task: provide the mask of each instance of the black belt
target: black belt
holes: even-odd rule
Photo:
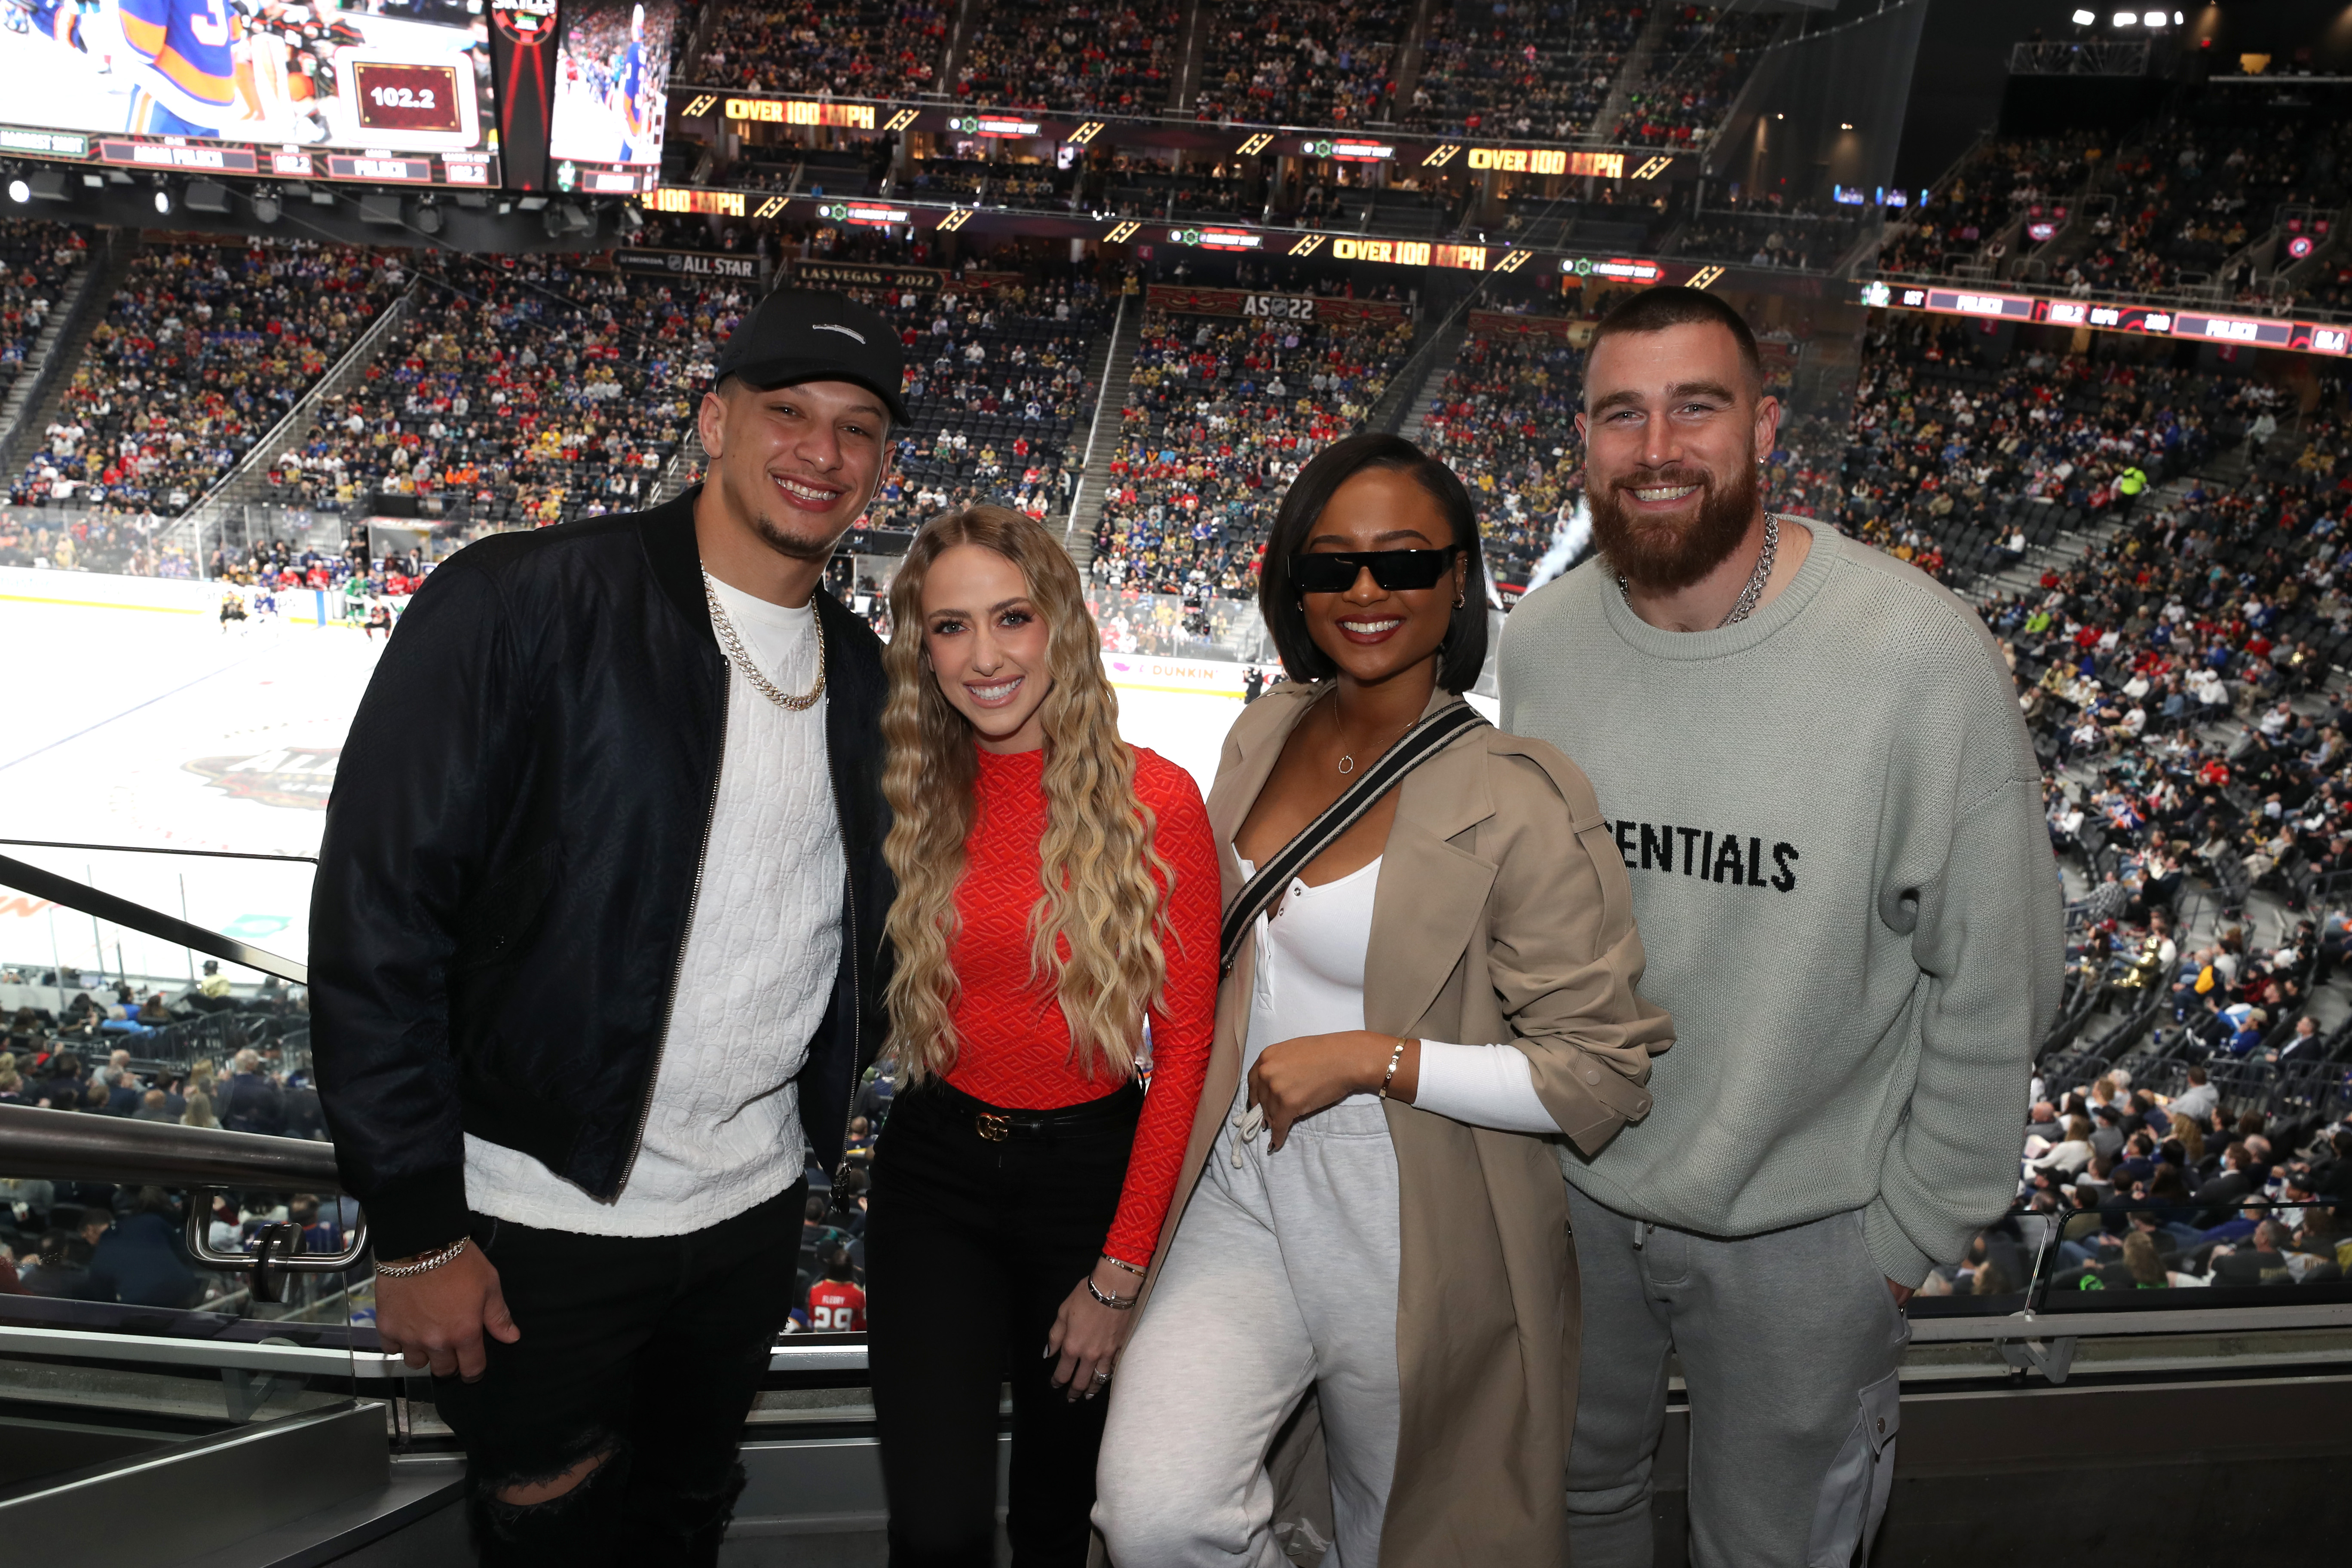
[[[1047,1137],[1132,1122],[1139,1117],[1145,1093],[1139,1082],[1131,1079],[1111,1094],[1078,1105],[1036,1110],[998,1108],[936,1079],[909,1092],[929,1098],[956,1119],[970,1118],[975,1132],[985,1141],[1001,1142],[1015,1137]]]

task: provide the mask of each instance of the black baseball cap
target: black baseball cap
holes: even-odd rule
[[[897,425],[911,424],[900,397],[905,361],[896,330],[877,310],[835,292],[804,289],[782,289],[764,299],[722,346],[716,364],[714,386],[735,375],[758,391],[817,380],[839,380],[863,386],[880,396]]]

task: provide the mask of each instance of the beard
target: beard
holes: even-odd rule
[[[1620,492],[1627,486],[1614,485],[1588,493],[1595,542],[1612,568],[1630,584],[1653,593],[1673,593],[1697,582],[1721,563],[1740,542],[1754,517],[1760,489],[1753,460],[1739,464],[1729,479],[1718,481],[1703,470],[1670,468],[1641,476],[1639,489],[1693,484],[1700,486],[1696,517],[1686,524],[1637,520]]]

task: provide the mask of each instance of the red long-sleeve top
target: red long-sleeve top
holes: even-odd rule
[[[980,751],[973,826],[965,847],[966,869],[955,897],[961,927],[950,956],[960,988],[952,1016],[960,1047],[947,1081],[966,1094],[1006,1109],[1042,1110],[1077,1104],[1116,1091],[1119,1079],[1085,1073],[1073,1055],[1067,1023],[1049,978],[1032,981],[1029,916],[1042,891],[1040,846],[1048,824],[1042,782],[1045,753],[1040,750],[1004,756]],[[1160,935],[1167,964],[1163,1007],[1150,1012],[1152,1072],[1117,1214],[1103,1250],[1139,1267],[1150,1261],[1178,1178],[1205,1072],[1214,1026],[1222,898],[1219,869],[1202,799],[1190,773],[1149,750],[1136,749],[1136,794],[1155,819],[1155,847],[1175,875],[1172,893],[1161,880],[1167,921]]]

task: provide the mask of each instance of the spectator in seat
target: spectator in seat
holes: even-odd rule
[[[2093,1154],[2093,1130],[2087,1118],[2073,1115],[2064,1123],[2064,1139],[2028,1163],[2029,1171],[2062,1175],[2081,1172],[2089,1163]]]
[[[25,1294],[68,1300],[101,1300],[89,1274],[89,1246],[70,1230],[58,1226],[40,1235],[34,1261],[20,1268],[19,1278]]]
[[[2326,1042],[2315,1018],[2308,1013],[2297,1019],[2294,1032],[2279,1047],[2264,1053],[2264,1061],[2282,1073],[2289,1068],[2317,1061],[2323,1053]]]
[[[809,1290],[809,1326],[813,1332],[864,1332],[866,1329],[866,1291],[856,1280],[856,1272],[848,1247],[835,1245],[824,1255],[824,1276]]]
[[[152,1186],[139,1188],[130,1210],[97,1238],[88,1272],[93,1299],[148,1307],[188,1308],[203,1298],[202,1282],[184,1256],[177,1209],[164,1190]]]
[[[229,1131],[278,1135],[285,1131],[285,1112],[282,1093],[262,1070],[258,1053],[249,1047],[239,1050],[232,1060],[233,1071],[225,1088],[219,1111],[222,1125]]]
[[[2199,1186],[2195,1194],[2204,1211],[2199,1224],[2209,1226],[2221,1223],[2231,1207],[2251,1194],[2260,1194],[2262,1184],[2252,1172],[2252,1158],[2244,1142],[2233,1141],[2223,1149],[2221,1172]]]
[[[150,1089],[142,1095],[140,1107],[133,1114],[133,1119],[138,1121],[168,1123],[178,1120],[168,1108],[166,1092],[161,1089]]]
[[[2294,1276],[2285,1257],[2291,1234],[2287,1226],[2274,1218],[2263,1218],[2252,1226],[2251,1246],[2242,1247],[2229,1241],[2212,1248],[2210,1258],[2213,1283],[2217,1286],[2258,1286],[2293,1283]]]
[[[2201,1066],[2192,1066],[2187,1072],[2188,1088],[2172,1103],[2170,1108],[2176,1115],[2186,1118],[2193,1124],[2201,1123],[2219,1103],[2218,1092],[2210,1085],[2206,1068]]]

